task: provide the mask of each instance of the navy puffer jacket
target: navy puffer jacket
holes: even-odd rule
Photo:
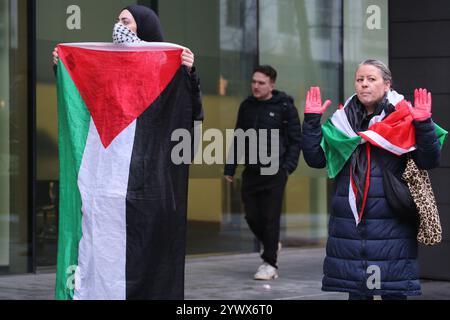
[[[401,295],[412,296],[421,294],[417,256],[418,247],[416,238],[417,230],[417,221],[415,217],[408,220],[400,219],[387,202],[383,186],[382,169],[379,158],[374,157],[371,162],[371,174],[370,187],[365,211],[361,222],[357,227],[350,207],[348,198],[350,173],[349,162],[335,179],[336,191],[333,198],[328,228],[329,236],[326,249],[326,256],[323,269],[324,273],[322,291],[329,291],[346,292],[369,296],[380,295]],[[421,122],[415,122],[417,150],[413,152],[413,158],[420,169],[431,169],[439,165],[440,147],[432,119]],[[322,136],[319,114],[306,114],[303,126],[303,145],[304,157],[308,165],[315,168],[322,168],[326,166],[326,159],[320,144]],[[387,162],[393,162],[393,167],[403,172],[406,164],[405,157],[398,157],[372,146],[372,154],[382,154],[381,156],[390,157]],[[380,273],[381,284],[373,282],[377,266]]]

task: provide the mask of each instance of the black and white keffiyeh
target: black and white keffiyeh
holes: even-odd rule
[[[113,30],[113,41],[115,44],[132,43],[139,43],[143,41],[131,30],[127,27],[120,23],[116,23]]]

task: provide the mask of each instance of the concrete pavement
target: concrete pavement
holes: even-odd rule
[[[327,293],[321,291],[322,264],[325,253],[324,249],[293,249],[287,248],[282,251],[279,258],[280,276],[277,280],[269,281],[255,281],[252,277],[261,262],[258,253],[212,256],[189,256],[186,261],[186,277],[185,296],[187,300],[347,300],[347,294],[341,293]],[[15,300],[53,300],[55,277],[54,272],[48,271],[34,275],[0,276],[0,299]],[[422,280],[423,296],[410,298],[416,300],[450,300],[450,282]]]

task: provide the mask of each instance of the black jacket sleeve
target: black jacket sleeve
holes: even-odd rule
[[[305,114],[305,118],[303,124],[303,150],[304,158],[306,162],[310,167],[315,168],[324,168],[326,165],[326,159],[323,150],[320,145],[322,140],[322,132],[320,120],[321,120],[321,114]]]
[[[197,73],[195,67],[193,67],[189,72],[187,68],[188,67],[183,66],[188,74],[192,92],[193,106],[192,119],[193,123],[195,121],[203,121],[204,119],[204,115],[202,103],[202,97],[200,85],[200,81]]]
[[[284,160],[282,167],[290,174],[296,170],[301,151],[302,137],[302,130],[299,117],[298,111],[292,102],[288,102],[286,108],[287,108],[286,113],[286,119],[287,123],[285,126],[286,133],[286,137],[287,141],[285,142],[286,146],[286,150]]]
[[[227,176],[234,176],[238,164],[237,163],[237,153],[236,149],[237,141],[236,137],[235,137],[231,146],[229,152],[230,154],[230,150],[234,150],[234,157],[233,159],[229,158],[229,154],[227,157],[227,161],[225,165],[224,171],[224,175]],[[238,129],[243,129],[243,108],[244,104],[241,104],[241,105],[238,112],[237,122],[235,127],[235,131]]]
[[[414,160],[419,168],[427,170],[435,168],[440,165],[439,164],[441,149],[440,143],[439,143],[434,124],[432,120],[430,119],[423,121],[413,121],[416,131],[416,141],[417,149],[412,154]]]

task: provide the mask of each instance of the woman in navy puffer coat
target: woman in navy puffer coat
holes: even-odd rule
[[[323,270],[324,274],[322,291],[349,292],[349,299],[373,299],[374,295],[387,299],[406,299],[406,296],[421,295],[417,257],[418,246],[416,238],[418,225],[418,220],[416,216],[402,217],[399,212],[394,212],[386,199],[383,183],[383,170],[389,170],[399,178],[406,167],[406,154],[398,156],[373,143],[365,143],[359,145],[342,164],[342,168],[336,176],[336,192],[333,198],[329,226],[329,233]],[[366,60],[360,64],[356,72],[355,83],[356,95],[347,102],[344,108],[336,113],[334,125],[339,128],[338,113],[349,130],[356,133],[366,131],[371,124],[381,121],[396,110],[396,106],[404,98],[391,90],[392,77],[390,71],[382,62],[375,60]],[[410,153],[420,169],[431,169],[439,165],[440,147],[431,116],[431,94],[421,89],[415,92],[415,107],[409,106],[405,109],[414,119],[413,124],[415,128],[416,149]],[[326,101],[322,107],[319,88],[311,88],[307,97],[303,130],[304,137],[303,144],[304,157],[309,166],[316,168],[324,168],[327,164],[326,154],[321,146],[322,137],[321,116],[331,102]]]

